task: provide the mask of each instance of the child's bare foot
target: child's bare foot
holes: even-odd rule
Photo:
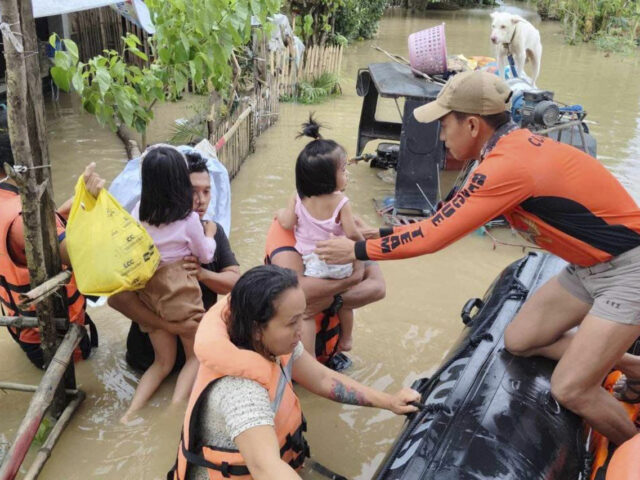
[[[142,417],[138,416],[133,416],[133,414],[129,412],[128,412],[122,417],[121,417],[119,421],[122,425],[131,427],[132,426],[136,426],[142,423],[144,420]]]
[[[352,348],[352,344],[353,342],[352,337],[347,338],[343,337],[339,340],[337,348],[338,353],[339,352],[343,352],[350,351]]]

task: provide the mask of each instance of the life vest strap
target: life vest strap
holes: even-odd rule
[[[303,415],[303,417],[300,426],[293,434],[288,434],[283,445],[280,450],[280,454],[281,458],[290,450],[296,453],[303,453],[297,457],[303,459],[310,456],[310,450],[308,444],[304,438],[303,434],[307,429],[306,421]]]
[[[265,264],[271,264],[272,262],[272,258],[277,254],[284,251],[290,251],[298,253],[294,246],[282,246],[277,248],[270,252],[270,254],[266,255],[264,261]]]
[[[30,284],[19,285],[13,284],[9,282],[3,277],[4,281],[2,282],[4,287],[8,290],[18,293],[25,293],[31,290]]]
[[[250,475],[249,469],[244,465],[231,465],[227,462],[222,462],[221,464],[217,464],[210,462],[204,458],[204,456],[197,454],[186,449],[182,438],[180,443],[181,447],[182,453],[188,463],[205,468],[220,471],[224,478],[229,478],[233,475],[237,476]]]

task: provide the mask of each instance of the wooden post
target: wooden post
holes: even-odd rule
[[[20,188],[25,236],[25,247],[31,287],[35,288],[61,271],[54,205],[47,145],[41,80],[37,54],[38,48],[31,2],[14,0],[0,0],[1,21],[10,25],[11,33],[3,31],[4,49],[7,71],[7,101],[9,130],[16,170],[12,172],[12,177]],[[59,340],[54,323],[54,312],[58,310],[59,315],[67,317],[67,309],[59,297],[51,296],[36,304],[36,311],[39,322],[42,349],[46,367],[54,356]],[[65,400],[63,385],[59,386],[52,409],[53,416],[58,416],[63,411]],[[73,371],[71,366],[66,387],[74,388]]]

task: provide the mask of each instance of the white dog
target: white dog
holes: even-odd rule
[[[495,12],[491,14],[492,20],[491,41],[496,47],[496,54],[499,71],[503,76],[505,67],[508,63],[508,54],[512,55],[518,76],[522,77],[525,72],[524,68],[526,60],[529,60],[533,69],[531,81],[534,86],[540,71],[542,48],[539,31],[529,22],[520,16],[504,12]]]

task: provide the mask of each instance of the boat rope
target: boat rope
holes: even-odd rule
[[[469,346],[470,346],[474,348],[478,346],[482,341],[493,341],[493,335],[489,333],[484,333],[484,334],[473,337],[469,339]]]
[[[436,403],[426,404],[416,401],[412,401],[411,405],[415,406],[425,413],[428,414],[432,414],[436,413],[443,412],[451,415],[452,411],[450,407],[443,403]]]

